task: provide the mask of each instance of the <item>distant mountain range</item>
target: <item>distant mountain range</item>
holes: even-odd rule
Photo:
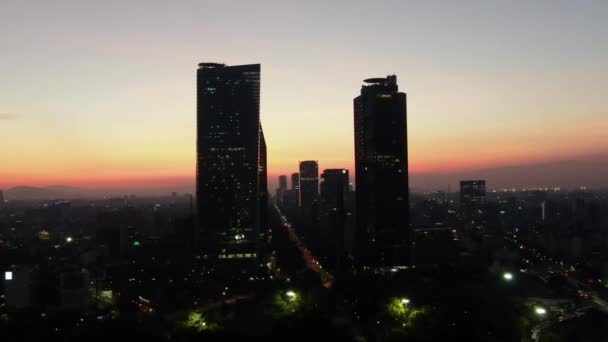
[[[23,200],[46,199],[69,198],[73,198],[82,197],[83,193],[80,188],[60,185],[54,185],[52,186],[42,187],[22,186],[18,186],[4,190],[4,195],[7,200]]]
[[[38,200],[90,198],[106,196],[121,196],[134,194],[140,196],[169,196],[172,192],[176,192],[180,194],[194,193],[194,181],[191,185],[177,184],[171,184],[167,185],[163,184],[156,185],[149,187],[127,188],[84,188],[62,185],[55,185],[42,187],[24,186],[18,186],[4,190],[4,197],[8,200]]]
[[[413,191],[436,190],[448,190],[448,185],[455,193],[459,188],[459,180],[485,179],[488,189],[547,187],[559,187],[572,189],[584,186],[591,188],[597,188],[608,189],[608,156],[604,158],[597,158],[593,160],[563,161],[534,164],[443,173],[416,173],[410,174],[410,186]],[[106,196],[120,196],[128,194],[135,194],[141,196],[169,196],[174,190],[180,194],[194,193],[194,179],[171,184],[159,180],[157,184],[148,187],[126,188],[105,188],[101,189],[83,188],[61,185],[55,185],[43,187],[23,186],[18,186],[4,190],[4,195],[7,200],[66,199]],[[271,179],[270,183],[276,187],[275,179]],[[272,185],[269,192],[274,193]]]
[[[526,165],[489,168],[467,171],[444,173],[410,174],[410,186],[414,189],[424,190],[435,189],[447,190],[449,184],[453,192],[458,190],[460,180],[467,180],[484,179],[488,189],[518,188],[547,187],[559,187],[571,189],[583,186],[594,188],[608,189],[608,157],[604,159],[577,161],[563,161]]]

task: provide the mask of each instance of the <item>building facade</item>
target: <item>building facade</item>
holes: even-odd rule
[[[305,213],[311,210],[312,206],[318,198],[319,192],[318,165],[318,161],[301,161],[299,165],[299,208]]]
[[[279,185],[276,191],[276,200],[280,205],[284,204],[285,200],[285,195],[287,190],[287,176],[285,175],[280,175],[278,181],[279,179]]]
[[[406,94],[398,91],[396,76],[392,75],[385,78],[374,78],[365,80],[360,95],[354,99],[355,151],[356,220],[355,251],[357,261],[361,264],[376,267],[409,265],[410,256],[409,195],[408,167]]]
[[[466,220],[470,221],[480,217],[486,204],[486,187],[485,180],[466,180],[460,182],[460,202],[461,210]]]
[[[197,218],[200,229],[200,247],[204,257],[215,260],[246,259],[255,260],[259,252],[260,240],[264,238],[267,230],[266,218],[267,214],[266,145],[260,121],[259,105],[260,101],[260,64],[231,66],[215,63],[200,63],[197,72],[197,182],[196,186],[197,200]]]
[[[349,173],[347,169],[325,169],[321,175],[322,181],[320,187],[321,206],[323,211],[327,211],[334,208],[343,207],[346,193],[348,191],[349,183]]]

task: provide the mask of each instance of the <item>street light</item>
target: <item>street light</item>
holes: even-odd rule
[[[542,307],[536,307],[535,309],[535,313],[540,316],[544,316],[546,313],[546,309]]]
[[[506,281],[510,281],[514,278],[513,277],[512,273],[508,272],[505,272],[503,275],[503,279],[505,279]]]
[[[406,305],[410,303],[410,300],[406,298],[402,298],[401,301],[402,304]]]
[[[66,242],[71,243],[73,240],[73,238],[71,237],[67,237],[66,240]]]
[[[296,298],[296,294],[295,292],[290,290],[291,291],[287,291],[286,294],[289,298],[294,299]]]

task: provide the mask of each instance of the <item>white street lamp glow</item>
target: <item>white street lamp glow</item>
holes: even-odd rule
[[[545,315],[546,313],[546,309],[542,307],[536,307],[535,309],[535,313],[539,315]]]
[[[287,290],[286,295],[291,298],[295,298],[296,297],[296,293],[293,291],[288,291]]]
[[[67,237],[66,239],[66,243],[67,242],[69,243],[73,241],[73,238],[71,237]]]
[[[410,303],[410,300],[406,298],[402,298],[404,299],[401,299],[401,303],[406,305]]]
[[[503,274],[503,278],[508,281],[512,280],[513,278],[513,277],[512,273],[508,272],[506,272]]]

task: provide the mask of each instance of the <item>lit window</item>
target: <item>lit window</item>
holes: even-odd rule
[[[11,271],[6,271],[5,274],[5,280],[11,280],[13,279],[13,275]]]

